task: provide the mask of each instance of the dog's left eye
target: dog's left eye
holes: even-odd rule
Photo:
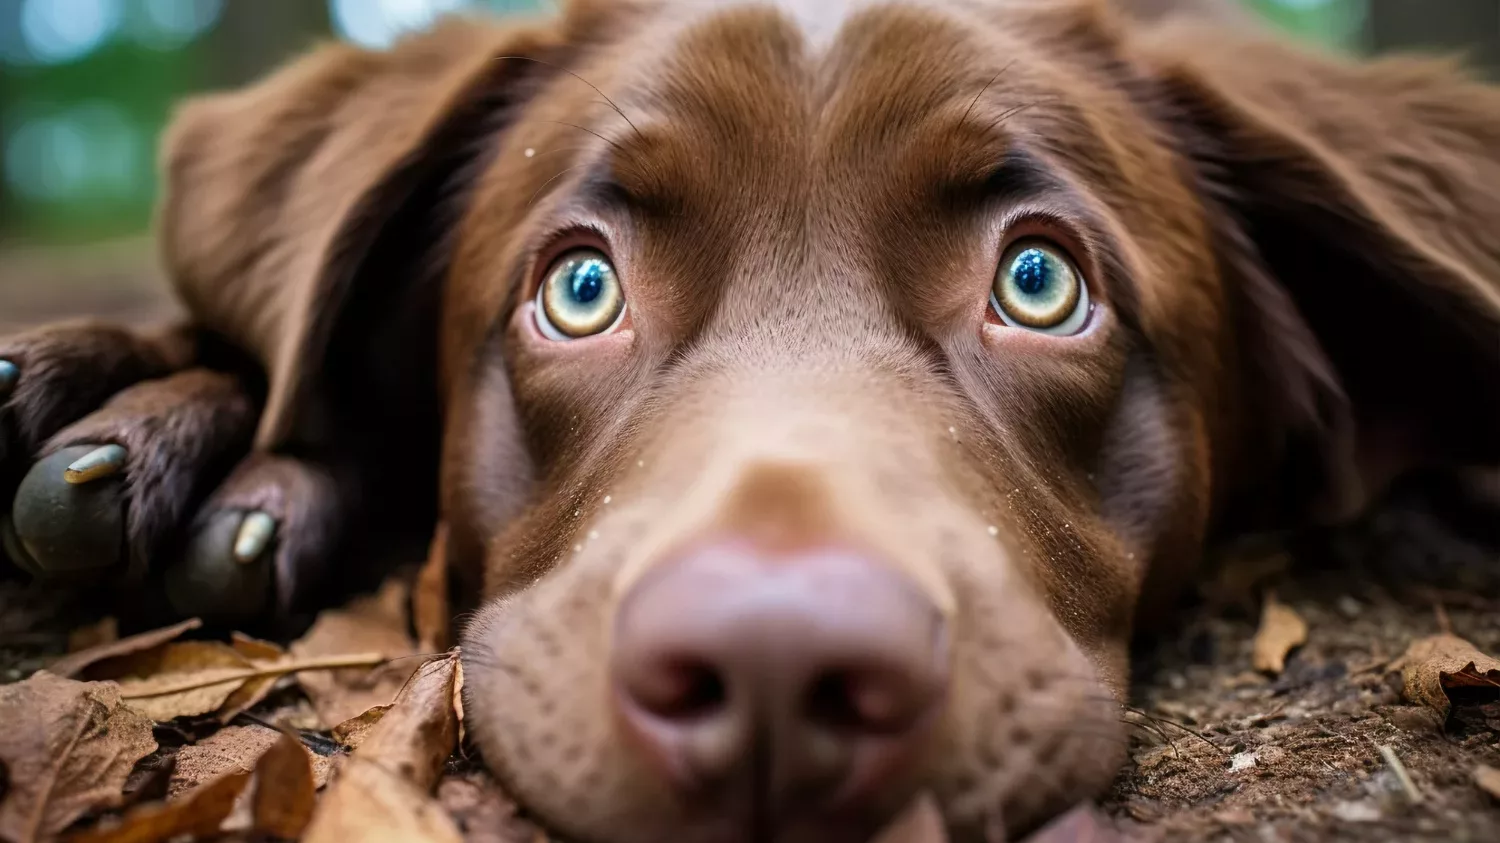
[[[605,333],[620,324],[625,310],[625,300],[615,269],[606,254],[592,248],[577,248],[564,253],[551,264],[537,292],[536,321],[541,332],[550,339],[564,341]]]
[[[1090,305],[1088,289],[1080,272],[1065,251],[1048,240],[1032,238],[1019,241],[1007,249],[998,269],[991,293],[991,305],[1005,325],[1047,333],[1065,335],[1077,333],[1087,321]]]

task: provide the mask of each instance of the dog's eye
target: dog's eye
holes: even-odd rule
[[[1065,251],[1049,241],[1037,239],[1020,240],[1006,250],[992,288],[991,304],[1000,319],[1008,326],[1061,335],[1077,333],[1083,326],[1089,313],[1089,293],[1081,274]]]
[[[538,328],[550,339],[562,341],[601,334],[617,326],[623,317],[625,309],[624,297],[615,269],[606,255],[594,248],[577,248],[564,253],[552,263],[538,290],[536,311]]]

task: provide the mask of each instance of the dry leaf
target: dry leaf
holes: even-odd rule
[[[123,787],[135,763],[156,749],[151,724],[121,703],[119,688],[112,683],[80,683],[41,671],[25,681],[0,687],[0,766],[8,770],[8,787],[0,804],[0,839],[22,843],[57,834],[88,811],[121,805]]]
[[[203,715],[220,709],[246,682],[246,671],[252,668],[252,663],[233,648],[219,642],[205,641],[191,641],[172,644],[134,656],[129,676],[120,679],[121,693],[129,705],[159,723],[179,717]]]
[[[117,619],[112,616],[106,616],[98,621],[78,628],[71,632],[68,639],[67,652],[72,654],[110,645],[119,640]]]
[[[449,633],[450,613],[448,595],[449,588],[446,545],[447,541],[447,527],[445,523],[439,523],[427,559],[418,576],[412,600],[413,623],[417,633],[419,645],[423,651],[432,652],[446,651],[449,647]]]
[[[443,764],[456,745],[457,721],[451,705],[456,677],[457,655],[423,664],[389,709],[371,729],[319,805],[304,840],[314,843],[321,841],[370,840],[454,841],[462,839],[455,824],[429,794],[441,773]]]
[[[1268,591],[1265,597],[1260,624],[1253,642],[1252,665],[1257,670],[1278,676],[1284,669],[1287,656],[1292,650],[1306,642],[1308,630],[1306,623],[1292,608],[1278,601],[1274,592]]]
[[[418,659],[400,659],[418,652],[408,630],[408,589],[402,581],[392,577],[377,594],[357,599],[344,608],[322,612],[306,635],[290,647],[297,658],[335,657],[353,653],[369,653],[402,660],[373,669],[351,669],[300,674],[298,680],[327,727],[353,718],[374,707],[390,703],[417,667]]]
[[[268,696],[285,674],[269,674],[247,680],[226,699],[219,711],[219,723],[227,724],[240,714],[256,706]],[[235,632],[232,636],[231,647],[253,664],[278,663],[286,659],[285,650],[278,645]]]
[[[1500,769],[1482,764],[1476,766],[1473,771],[1473,777],[1476,784],[1494,799],[1500,800]]]
[[[1430,706],[1446,721],[1452,704],[1447,692],[1451,688],[1468,687],[1488,688],[1500,692],[1500,661],[1481,652],[1466,640],[1453,635],[1439,635],[1415,640],[1400,660],[1405,696],[1409,701]]]
[[[254,830],[270,837],[292,840],[299,839],[311,819],[316,803],[314,776],[307,750],[296,736],[284,731],[275,743],[260,759],[256,766],[256,783],[252,809]]]
[[[215,836],[226,818],[230,814],[250,779],[250,773],[238,772],[224,776],[199,789],[184,799],[141,807],[132,811],[119,823],[89,830],[70,836],[67,843],[161,843],[181,837],[207,838]]]
[[[70,654],[54,663],[48,668],[49,672],[64,678],[76,678],[92,667],[97,666],[96,670],[88,670],[87,679],[113,679],[123,674],[110,675],[108,661],[155,648],[174,640],[187,632],[201,627],[201,621],[195,618],[161,629],[139,634]]]
[[[931,794],[925,793],[917,798],[907,810],[882,832],[875,837],[873,843],[947,843],[948,839],[941,812]]]
[[[378,763],[355,755],[346,762],[337,781],[322,799],[302,840],[306,843],[344,843],[357,840],[363,843],[461,843],[464,839],[442,806],[421,788]]]
[[[455,822],[467,843],[535,843],[546,839],[535,826],[519,817],[517,805],[489,776],[480,772],[463,776],[446,776],[437,787],[437,798],[447,813]]]
[[[341,744],[352,750],[361,745],[373,727],[392,706],[388,705],[381,705],[371,709],[356,717],[339,724],[332,729],[332,737]]]
[[[1108,820],[1101,816],[1092,805],[1083,805],[1062,816],[1027,839],[1026,843],[1124,843],[1125,839]]]
[[[176,765],[168,789],[169,798],[176,798],[230,772],[253,772],[258,762],[280,739],[282,733],[259,726],[234,726],[221,729],[195,745],[182,747],[176,754]],[[330,759],[315,754],[302,747],[312,767],[314,786],[321,787],[327,782],[331,768]]]

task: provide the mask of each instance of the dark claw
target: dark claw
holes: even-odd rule
[[[41,578],[93,578],[119,566],[124,556],[124,493],[120,480],[79,485],[64,479],[70,467],[101,449],[95,445],[67,447],[40,460],[31,468],[17,489],[11,517],[14,543],[20,547],[12,554],[15,562]]]
[[[19,368],[9,360],[0,359],[0,399],[7,398],[19,379]]]
[[[216,514],[192,535],[179,562],[165,572],[165,592],[174,610],[184,616],[199,616],[211,622],[229,623],[253,620],[264,612],[271,602],[273,590],[274,553],[270,552],[276,524],[266,513],[229,511]]]

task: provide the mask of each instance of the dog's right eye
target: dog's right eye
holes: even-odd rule
[[[551,340],[564,341],[602,334],[618,326],[624,317],[625,300],[615,269],[607,256],[595,248],[576,248],[563,253],[549,267],[538,290],[535,312],[538,329]]]

